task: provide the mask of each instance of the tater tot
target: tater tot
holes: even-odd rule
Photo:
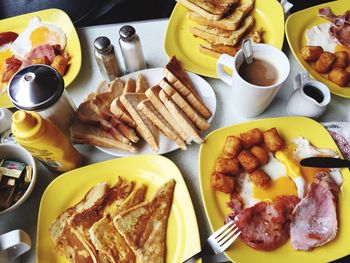
[[[251,153],[247,150],[243,150],[238,156],[237,158],[239,162],[246,172],[250,173],[257,169],[257,168],[259,165],[259,160]]]
[[[210,179],[211,186],[213,190],[223,192],[227,194],[229,194],[232,192],[233,192],[235,184],[234,182],[234,178],[232,176],[228,176],[220,173],[214,172],[211,176],[211,181]]]
[[[332,66],[332,68],[340,68],[344,69],[348,66],[349,62],[349,60],[347,52],[343,51],[338,51],[340,52],[335,52],[334,54],[336,57],[336,59]]]
[[[283,140],[278,133],[277,129],[276,128],[272,128],[264,132],[263,133],[263,137],[264,143],[268,151],[273,152],[274,152],[281,149],[283,146]]]
[[[331,70],[328,75],[328,79],[333,82],[342,87],[346,86],[350,79],[350,73],[341,68],[335,68]]]
[[[315,66],[316,71],[320,73],[328,73],[331,69],[332,64],[333,64],[336,59],[336,57],[333,53],[327,52],[323,52],[320,56],[318,60],[316,61]]]
[[[267,151],[262,147],[258,146],[253,146],[250,150],[250,151],[259,161],[261,165],[264,165],[268,163],[269,159],[269,155]]]
[[[57,70],[60,74],[62,76],[66,75],[65,74],[68,63],[67,59],[60,55],[56,55],[58,56],[55,56],[52,62],[51,66]]]
[[[237,159],[222,158],[218,158],[216,162],[216,169],[215,167],[216,172],[222,173],[223,174],[234,175],[238,173],[239,171],[239,163]]]
[[[224,152],[230,154],[232,157],[233,158],[237,157],[239,153],[242,149],[242,142],[239,137],[233,136],[228,136],[226,139],[226,141],[224,147]]]
[[[311,62],[309,61],[314,61],[318,60],[320,56],[323,52],[323,50],[321,46],[306,46],[302,48],[301,53],[301,57],[306,61]]]
[[[255,128],[248,131],[249,132],[241,133],[240,135],[240,139],[242,140],[244,148],[248,148],[254,145],[260,144],[261,143],[263,139],[261,131],[257,128]]]
[[[50,62],[47,56],[44,56],[36,59],[32,59],[31,63],[34,64],[41,64],[50,65]]]
[[[259,169],[249,174],[249,178],[252,183],[256,186],[260,188],[265,188],[269,187],[271,180],[271,178],[263,171]]]

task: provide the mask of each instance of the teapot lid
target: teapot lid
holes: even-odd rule
[[[36,65],[31,65],[22,69],[15,74],[10,81],[8,87],[8,94],[12,103],[18,108],[24,110],[38,111],[46,109],[57,102],[61,96],[64,90],[64,80],[57,70],[52,67],[41,64]]]

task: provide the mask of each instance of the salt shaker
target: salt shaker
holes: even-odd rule
[[[94,42],[94,48],[95,48],[94,52],[95,58],[100,70],[102,77],[109,82],[114,80],[115,78],[120,76],[121,75],[120,68],[118,64],[114,49],[114,45],[113,47],[108,37],[102,36],[97,38],[96,38]]]
[[[19,109],[26,111],[35,111],[40,113],[40,115],[54,123],[69,139],[70,137],[70,125],[77,119],[75,111],[76,108],[64,88],[64,81],[61,75],[53,68],[49,66],[39,64],[41,65],[30,65],[17,72],[12,78],[8,86],[8,94],[12,103]]]
[[[119,33],[120,37],[119,39],[119,43],[122,53],[124,60],[125,66],[128,73],[144,69],[146,68],[146,65],[139,36],[136,33],[135,28],[129,25],[121,27]]]

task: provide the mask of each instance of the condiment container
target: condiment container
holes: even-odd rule
[[[42,117],[48,119],[53,123],[69,138],[70,136],[70,125],[76,120],[75,105],[70,99],[64,88],[64,81],[60,74],[52,67],[45,65],[32,65],[22,69],[13,76],[8,86],[8,94],[12,103],[19,109],[27,111],[34,111],[39,112]]]
[[[119,33],[120,37],[119,39],[119,43],[124,60],[126,71],[129,73],[144,69],[146,68],[145,60],[139,36],[136,33],[135,28],[129,25],[121,27]]]
[[[114,49],[114,45],[113,47],[108,37],[102,36],[97,38],[96,38],[94,42],[94,52],[95,58],[100,70],[102,77],[109,82],[114,80],[115,78],[120,76],[121,74],[120,68],[118,64]]]
[[[5,108],[0,108],[0,135],[4,132],[11,128],[11,124],[12,120],[11,121],[12,116],[12,112],[9,110]]]
[[[16,141],[33,154],[33,156],[41,161],[53,170],[63,172],[77,168],[80,164],[82,160],[82,157],[63,133],[49,120],[44,119],[38,113],[33,111],[27,112],[19,110],[12,115],[12,131],[15,137]]]

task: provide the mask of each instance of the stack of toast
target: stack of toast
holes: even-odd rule
[[[252,31],[255,21],[254,16],[249,15],[254,6],[254,0],[246,0],[242,3],[239,3],[239,0],[176,0],[181,4],[188,8],[187,17],[191,20],[197,23],[197,25],[189,28],[190,33],[205,40],[206,42],[198,46],[200,52],[217,58],[224,53],[234,56],[241,47],[242,39],[246,37],[251,37],[254,42],[259,43],[263,41],[262,38],[263,29]]]
[[[118,182],[112,187],[105,183],[98,184],[91,188],[80,202],[64,211],[55,219],[50,228],[50,235],[55,245],[55,250],[58,254],[66,257],[71,262],[102,262],[106,263],[113,262],[127,263],[140,262],[144,263],[153,262],[164,263],[166,258],[166,235],[167,223],[172,203],[175,180],[170,180],[160,187],[151,200],[145,201],[147,187],[143,185],[136,187],[135,182],[127,182],[120,178]]]
[[[125,83],[117,78],[107,86],[102,85],[93,93],[88,95],[86,99],[77,109],[78,122],[71,127],[71,134],[73,142],[77,143],[90,144],[110,148],[116,148],[132,152],[136,152],[136,144],[141,136],[150,146],[155,153],[159,150],[159,131],[178,144],[181,149],[186,150],[186,144],[193,142],[201,143],[202,139],[200,135],[201,131],[207,130],[210,126],[207,120],[213,115],[205,105],[176,57],[172,57],[164,69],[164,76],[156,86],[149,87],[146,79],[140,74],[136,81],[130,78]]]

